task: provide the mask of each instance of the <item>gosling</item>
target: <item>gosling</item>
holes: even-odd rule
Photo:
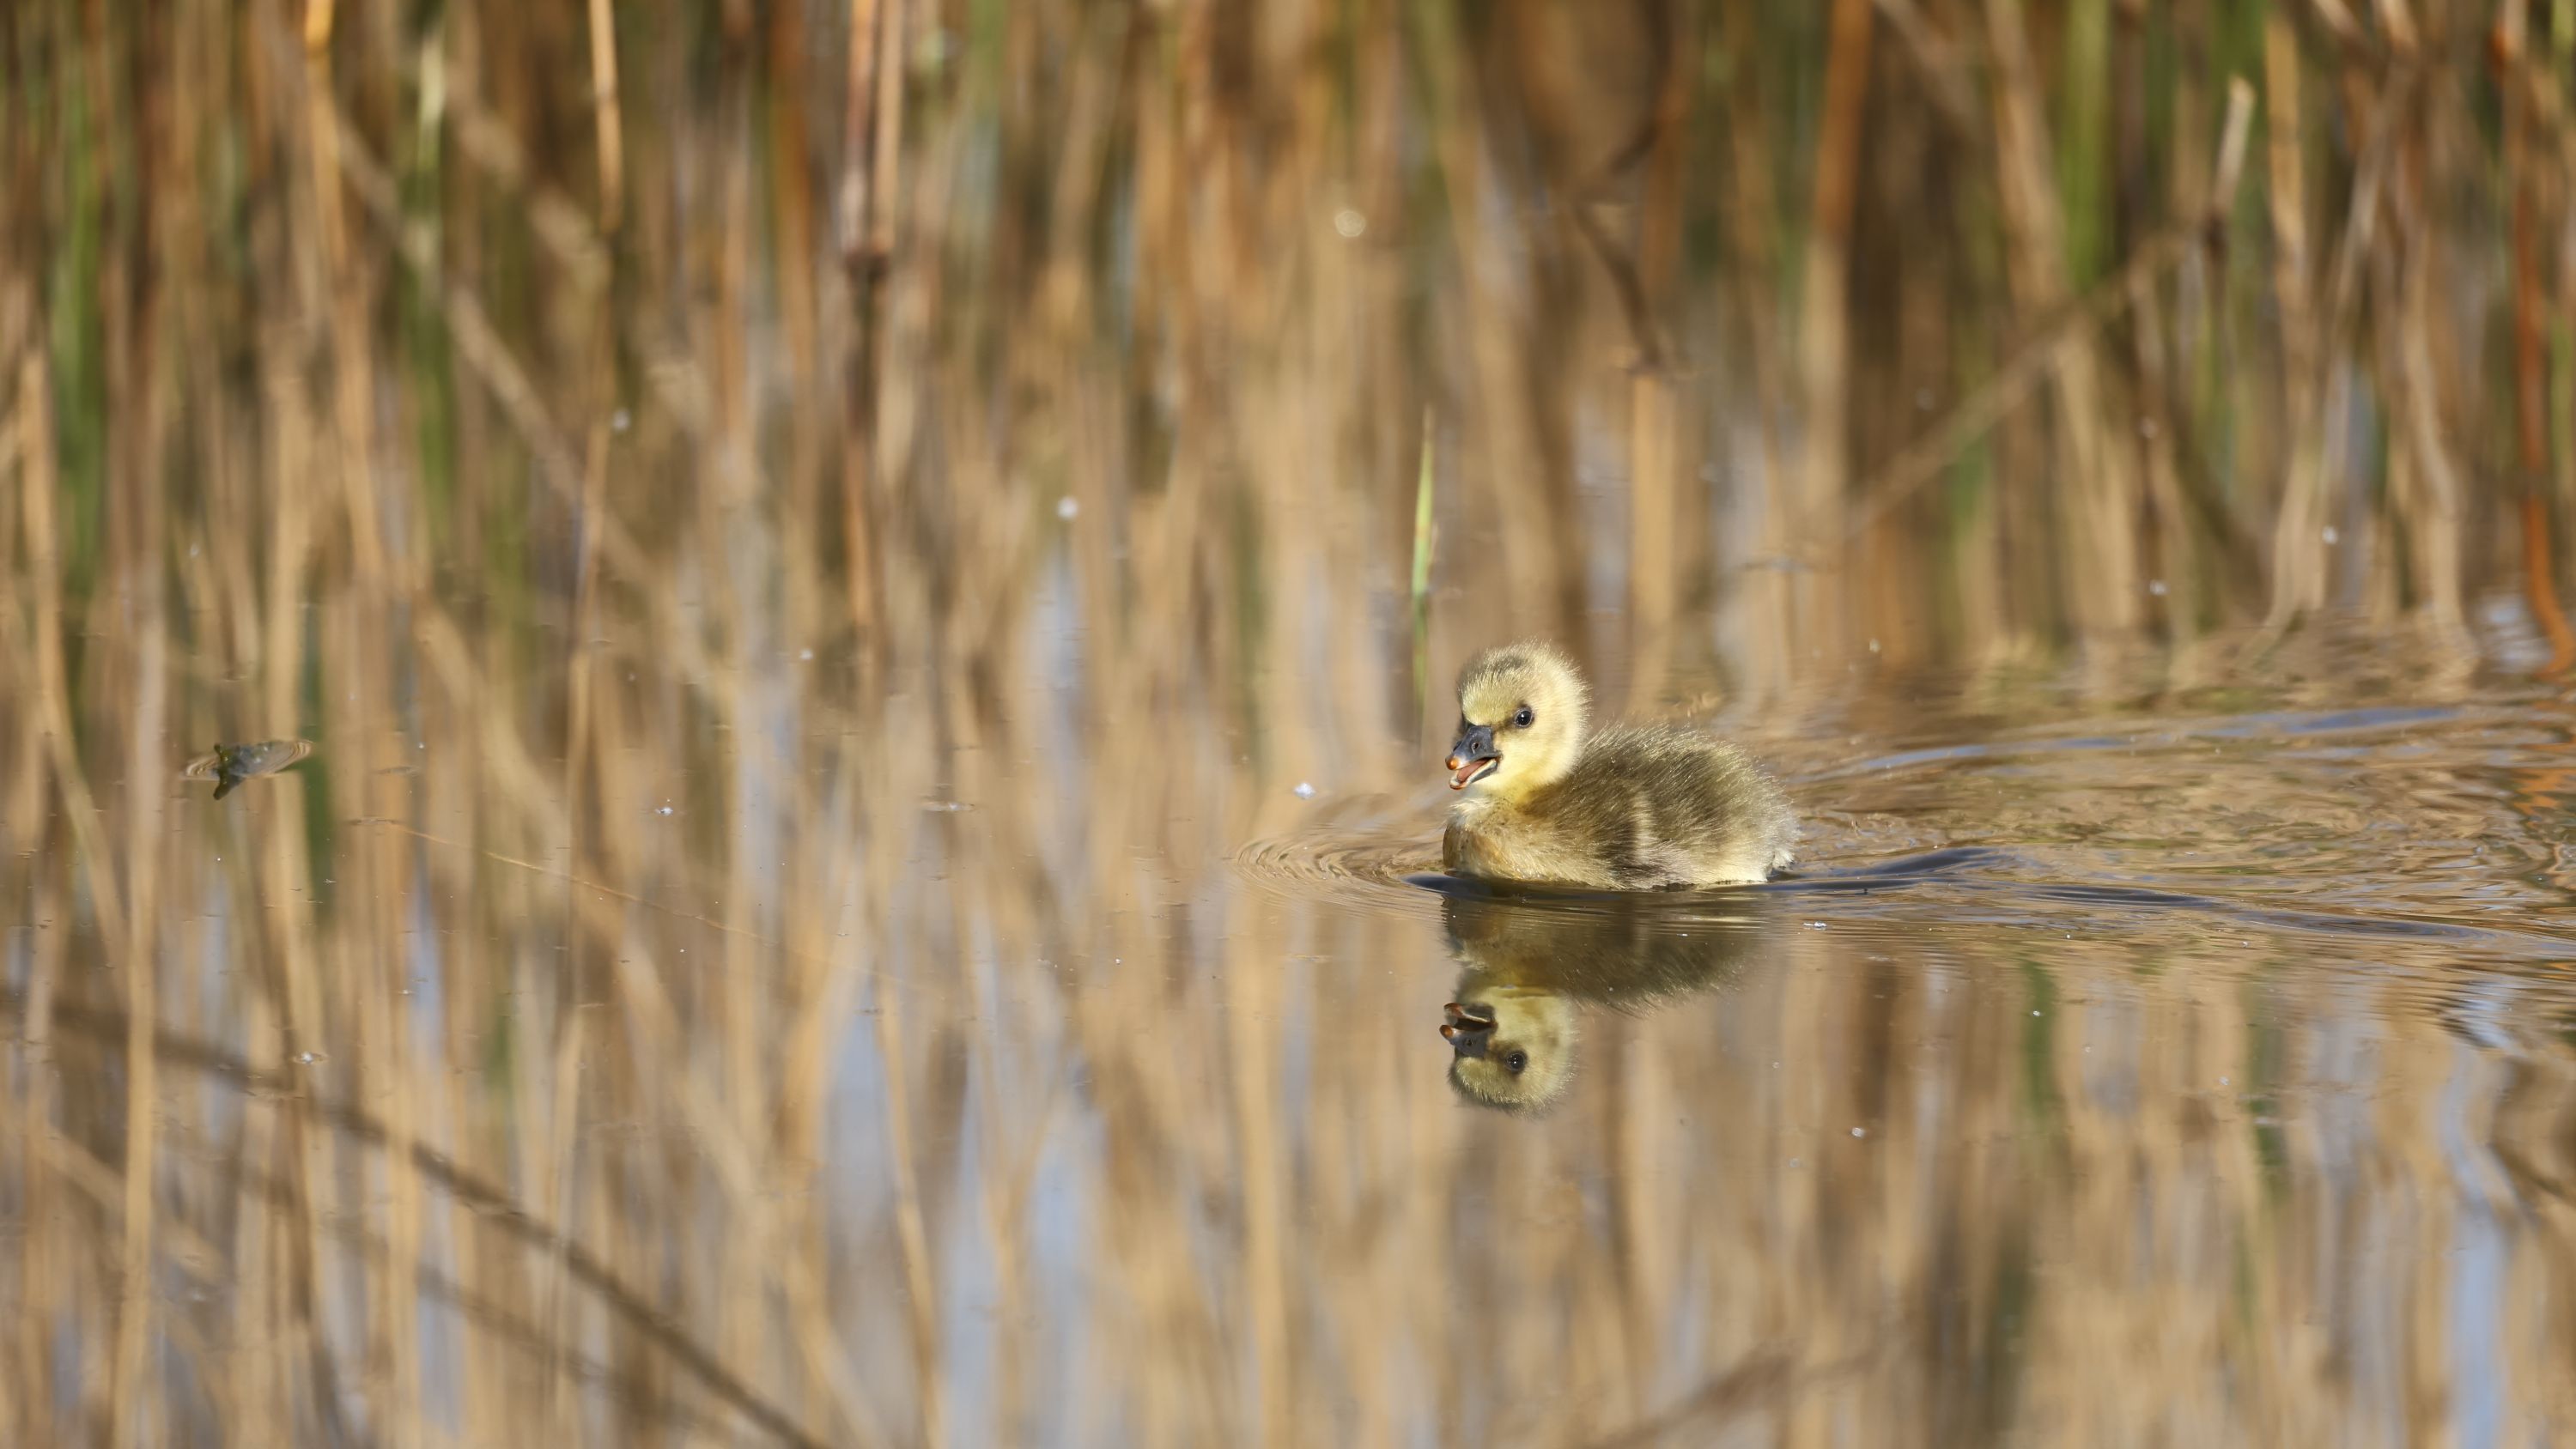
[[[1468,661],[1459,678],[1460,725],[1448,764],[1452,789],[1461,793],[1444,836],[1444,867],[1454,875],[1625,890],[1669,889],[1762,881],[1791,861],[1798,823],[1783,793],[1759,766],[1736,747],[1683,727],[1626,724],[1587,734],[1588,690],[1572,663],[1544,642],[1528,641],[1485,650]]]

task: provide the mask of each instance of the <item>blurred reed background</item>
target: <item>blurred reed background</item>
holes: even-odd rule
[[[1307,820],[1295,783],[1354,798],[1421,785],[1462,651],[1522,631],[1576,642],[1615,698],[1795,723],[1843,708],[1852,660],[1976,681],[2057,668],[2132,694],[2299,652],[2327,613],[2435,665],[2576,659],[2552,589],[2576,488],[2569,87],[2576,7],[2410,0],[1174,3],[22,0],[0,17],[0,936],[12,1038],[0,1156],[0,1436],[14,1443],[1026,1442],[1543,1442],[1762,1403],[1791,1438],[1889,1442],[2131,1424],[2335,1440],[2392,1412],[2331,1344],[2264,1333],[2339,1291],[2297,1250],[2339,1189],[2256,1165],[2252,1141],[2098,1112],[2065,1048],[1974,1036],[1885,1071],[1945,1083],[1958,1120],[1753,1203],[1712,1188],[1742,1165],[1671,1139],[1672,1102],[1734,1100],[1751,1121],[1846,1119],[1896,1018],[1966,1009],[1871,976],[1782,976],[1744,1008],[1800,1045],[1784,1080],[1647,1033],[1569,1135],[1508,1134],[1451,1102],[1417,1014],[1349,1010],[1390,970],[1447,979],[1427,920],[1272,901],[1227,871],[1243,843]],[[2012,1195],[1976,1148],[2030,1109],[2029,1073],[2084,1174],[2191,1184],[2160,1229],[2184,1266],[2053,1338],[2033,1333]],[[2245,1003],[2222,989],[2156,1003],[2174,1083],[2242,1069]],[[216,808],[173,777],[209,741],[304,734],[316,757]],[[2098,1185],[2065,1227],[2116,1284],[2132,1200]],[[2438,1365],[2389,1363],[2398,1424],[2439,1422]],[[1861,1331],[1936,1276],[1965,1317]],[[2440,1284],[2400,1277],[2365,1307],[2439,1314]],[[1871,1366],[1867,1388],[1820,1406],[1800,1387]],[[1706,1304],[1690,1343],[1658,1337],[1676,1302]],[[2567,1256],[2527,1312],[2560,1325]],[[1953,987],[2016,1008],[2028,975]],[[2516,1409],[2568,1424],[2563,1386]],[[1689,1249],[1690,1223],[1759,1252]],[[1909,1205],[1945,1195],[1938,1243]]]

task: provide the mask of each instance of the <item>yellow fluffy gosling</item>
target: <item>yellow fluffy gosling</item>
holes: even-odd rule
[[[1482,878],[1636,890],[1757,882],[1789,863],[1798,826],[1785,796],[1763,770],[1736,747],[1682,726],[1628,724],[1587,733],[1588,689],[1571,663],[1544,642],[1528,641],[1488,649],[1468,661],[1459,678],[1460,727],[1448,764],[1459,793],[1444,840],[1444,865],[1451,873]]]

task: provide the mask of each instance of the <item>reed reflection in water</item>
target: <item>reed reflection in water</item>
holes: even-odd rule
[[[174,2],[150,18],[37,0],[0,22],[0,1434],[8,1443],[1079,1443],[2332,1441],[2576,1439],[2576,1121],[2566,702],[2518,673],[2568,662],[2552,580],[2576,473],[2564,258],[2565,8],[1890,3],[1272,7],[384,5]],[[1553,636],[1625,712],[1723,722],[1779,767],[1811,824],[1799,881],[1705,898],[1544,906],[1433,893],[1448,670],[1472,647]],[[1486,1112],[1449,1083],[1529,1022],[1556,1044],[1523,1111]],[[313,745],[218,801],[181,777],[209,740]]]

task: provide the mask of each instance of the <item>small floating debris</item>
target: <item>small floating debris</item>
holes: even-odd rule
[[[1312,800],[1318,792],[1315,786],[1311,782],[1301,781],[1293,788],[1293,792],[1299,799]]]
[[[954,800],[925,799],[920,802],[921,809],[928,813],[956,813],[972,810],[974,807],[966,803]]]
[[[276,773],[308,757],[315,747],[311,741],[300,739],[281,739],[238,745],[215,743],[211,753],[187,762],[181,777],[194,781],[212,780],[217,784],[212,798],[220,800],[247,779]]]

